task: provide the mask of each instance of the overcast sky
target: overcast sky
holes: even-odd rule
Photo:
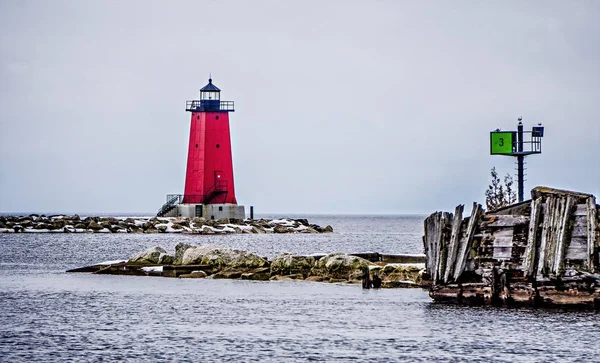
[[[183,193],[190,119],[184,101],[198,98],[198,89],[206,84],[210,72],[221,93],[221,100],[235,100],[236,112],[230,116],[237,201],[261,212],[302,213],[429,213],[438,210],[452,210],[457,203],[484,202],[484,192],[490,181],[489,169],[495,165],[500,174],[515,173],[514,158],[489,155],[489,132],[494,129],[515,130],[518,117],[522,115],[526,130],[540,122],[546,127],[542,154],[527,158],[526,197],[536,184],[600,194],[600,1],[132,1],[43,1],[1,0],[0,5],[0,212],[30,212],[103,213],[155,212],[162,204],[167,193]]]

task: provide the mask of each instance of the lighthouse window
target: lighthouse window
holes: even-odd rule
[[[220,148],[220,144],[216,144],[216,148]]]
[[[196,142],[195,147],[196,148],[198,148],[198,144]]]
[[[200,118],[199,114],[197,117],[198,121]]]
[[[219,118],[218,114],[215,118],[218,120]]]

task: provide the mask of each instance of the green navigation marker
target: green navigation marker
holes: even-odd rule
[[[514,150],[513,141],[515,141],[515,133],[510,131],[508,132],[500,132],[496,131],[490,133],[490,151],[491,155],[513,155]]]

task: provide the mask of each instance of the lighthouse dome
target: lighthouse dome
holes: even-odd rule
[[[212,82],[212,78],[209,78],[209,82],[207,85],[200,89],[201,92],[207,91],[210,92],[220,92],[220,89],[213,84]]]

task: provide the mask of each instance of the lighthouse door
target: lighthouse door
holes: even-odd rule
[[[223,172],[221,171],[214,171],[215,189],[216,190],[222,190],[226,189],[226,181],[223,180]]]

